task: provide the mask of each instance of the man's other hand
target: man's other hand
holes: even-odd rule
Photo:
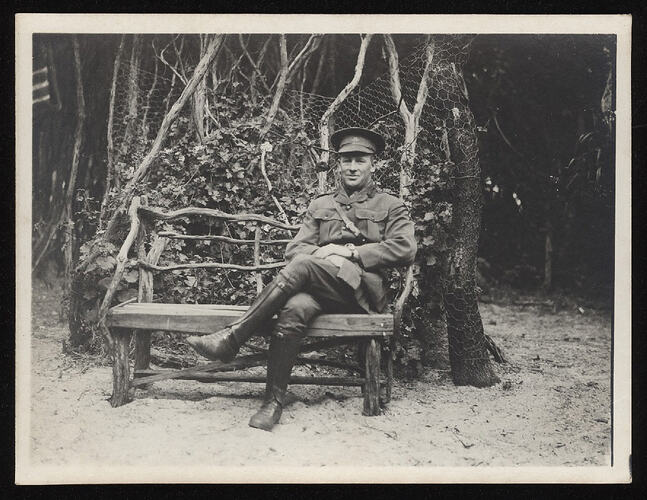
[[[342,245],[330,243],[322,247],[315,251],[313,255],[320,258],[326,258],[332,255],[335,255],[349,259],[352,257],[352,251],[348,248]]]

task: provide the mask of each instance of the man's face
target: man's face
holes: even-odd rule
[[[367,185],[372,176],[374,170],[373,163],[373,158],[371,154],[356,152],[344,153],[340,154],[339,162],[341,178],[345,188],[349,191],[355,191],[360,190]]]

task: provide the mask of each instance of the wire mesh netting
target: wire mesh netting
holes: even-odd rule
[[[442,163],[449,157],[447,138],[448,131],[454,128],[472,126],[459,111],[466,107],[466,97],[457,80],[457,69],[464,63],[472,36],[435,36],[421,44],[399,64],[399,77],[401,88],[401,102],[394,97],[389,72],[384,74],[367,85],[355,90],[345,99],[334,113],[329,126],[333,130],[351,127],[371,128],[385,137],[386,141],[385,151],[379,157],[375,180],[383,189],[398,194],[400,190],[400,169],[404,168],[406,176],[411,177],[415,162],[431,165]],[[298,121],[314,143],[319,136],[319,122],[334,98],[294,91],[286,94],[284,106],[291,119]],[[399,111],[404,108],[412,112],[418,99],[418,94],[425,67],[428,45],[432,43],[431,66],[427,78],[428,94],[413,141],[405,141],[405,126]],[[334,183],[334,158],[330,158],[328,174],[329,185]],[[455,88],[446,88],[451,83]]]
[[[113,118],[108,132],[112,137],[115,163],[122,161],[132,167],[133,161],[145,154],[148,145],[155,136],[164,118],[185,87],[186,77],[182,75],[181,59],[175,51],[167,51],[168,45],[158,42],[161,47],[157,49],[155,40],[145,45],[140,38],[122,45],[119,64],[116,68],[117,73],[114,82],[114,95]],[[176,46],[179,41],[173,39]]]

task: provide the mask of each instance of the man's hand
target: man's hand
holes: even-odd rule
[[[313,256],[321,258],[327,258],[332,255],[335,255],[349,259],[352,257],[352,251],[348,248],[342,245],[330,243],[320,248],[314,252]]]

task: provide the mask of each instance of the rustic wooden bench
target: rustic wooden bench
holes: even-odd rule
[[[260,245],[286,245],[289,239],[262,239],[262,233],[277,229],[294,232],[299,228],[261,215],[251,214],[228,214],[214,209],[190,208],[167,212],[147,207],[145,197],[135,197],[130,207],[130,229],[117,257],[117,266],[99,311],[99,323],[112,343],[113,357],[113,393],[110,401],[113,408],[127,403],[131,396],[129,389],[148,386],[152,382],[170,379],[186,379],[204,382],[265,382],[265,377],[235,371],[267,363],[267,351],[262,349],[252,354],[239,356],[230,363],[216,361],[181,370],[150,370],[151,331],[166,331],[193,334],[209,334],[227,325],[243,314],[247,306],[207,304],[181,304],[153,303],[153,273],[191,268],[232,269],[256,273],[257,293],[263,286],[260,270],[281,268],[286,262],[260,263]],[[401,273],[400,292],[389,314],[324,314],[316,317],[305,336],[318,339],[305,344],[296,364],[325,365],[350,371],[355,376],[292,376],[289,383],[339,386],[361,386],[364,396],[363,414],[379,415],[381,403],[386,404],[390,400],[393,376],[393,337],[399,334],[403,306],[412,288],[412,267]],[[254,263],[250,266],[216,262],[183,263],[159,267],[158,261],[169,239],[205,239],[239,245],[254,245]],[[187,235],[153,230],[155,221],[176,219],[189,216],[205,216],[228,222],[253,222],[255,226],[254,239],[240,239],[219,235]],[[137,300],[111,306],[115,292],[124,273],[130,249],[135,245],[139,271],[139,288]],[[351,364],[337,361],[305,357],[305,353],[356,341],[360,342],[361,363]],[[129,352],[130,340],[135,335],[134,370],[131,378]],[[384,361],[385,377],[381,375],[381,351],[386,353]],[[267,331],[258,334],[269,334],[272,325],[268,324]],[[148,253],[145,244],[150,237]]]

